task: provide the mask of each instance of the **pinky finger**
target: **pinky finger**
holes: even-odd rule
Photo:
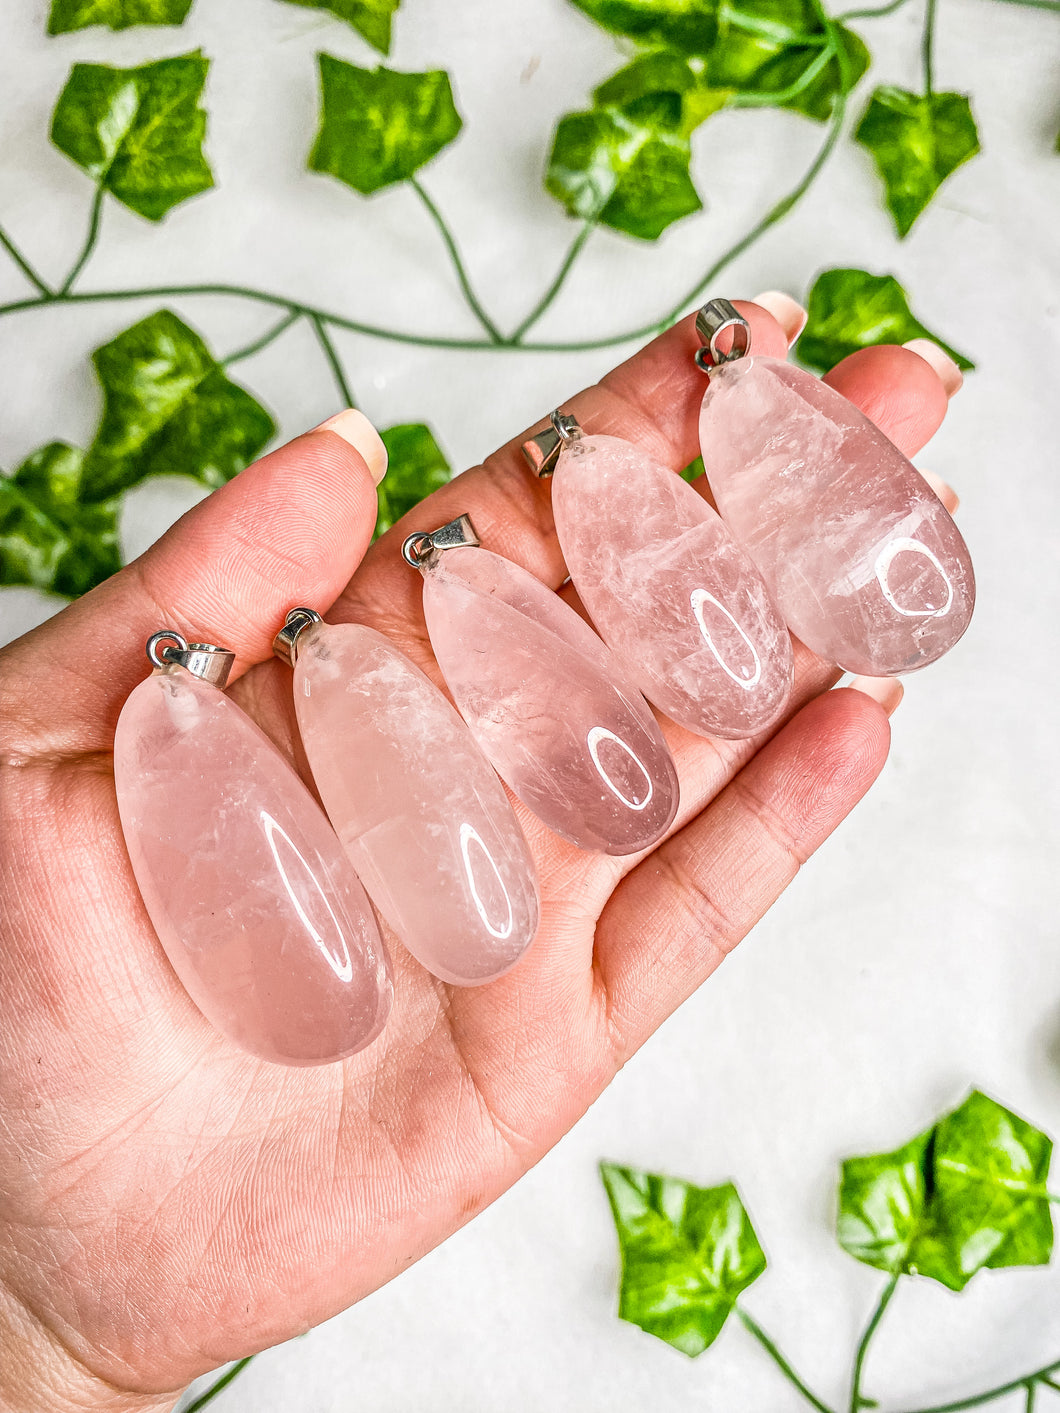
[[[802,864],[836,828],[875,781],[887,757],[890,739],[887,711],[878,702],[857,690],[839,689],[812,700],[744,768],[702,813],[640,863],[621,883],[604,910],[597,927],[595,967],[607,999],[607,1011],[620,1063],[633,1052],[706,978],[767,911],[794,878]]]

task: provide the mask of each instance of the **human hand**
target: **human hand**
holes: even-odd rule
[[[237,650],[235,697],[282,748],[296,755],[289,671],[271,658],[271,639],[292,604],[310,603],[333,621],[360,620],[382,631],[438,681],[420,610],[420,581],[398,554],[403,537],[470,511],[482,540],[570,598],[549,508],[550,488],[527,471],[517,439],[420,505],[365,555],[375,517],[375,492],[364,458],[335,432],[316,430],[260,461],[190,512],[141,559],[0,654],[4,748],[0,901],[0,1409],[168,1409],[177,1390],[202,1371],[301,1333],[389,1280],[496,1198],[560,1138],[642,1043],[750,929],[876,778],[888,751],[887,711],[859,690],[828,691],[838,674],[797,644],[792,718],[767,740],[706,741],[663,721],[681,779],[682,807],[670,837],[645,855],[624,859],[579,852],[517,806],[542,878],[542,925],[535,945],[511,973],[480,989],[454,989],[434,980],[391,938],[396,1002],[386,1031],[372,1047],[344,1063],[304,1070],[276,1067],[241,1052],[206,1023],[175,977],[149,922],[129,867],[114,798],[111,753],[117,712],[145,670],[143,642],[163,625]],[[702,377],[691,359],[697,340],[687,319],[565,406],[590,431],[624,436],[675,468],[693,459]],[[942,423],[947,389],[918,353],[887,346],[855,353],[827,377],[911,455]],[[769,312],[743,303],[757,351],[782,356],[789,340]]]

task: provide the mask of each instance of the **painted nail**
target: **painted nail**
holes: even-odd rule
[[[963,376],[960,369],[950,356],[937,344],[930,339],[916,338],[905,343],[903,347],[915,353],[926,361],[936,373],[943,385],[948,397],[952,397],[963,386]]]
[[[771,313],[783,329],[790,347],[802,332],[808,317],[806,309],[790,296],[780,291],[772,290],[754,296],[753,302]]]
[[[960,505],[960,500],[957,494],[949,484],[932,471],[919,468],[922,476],[950,514],[954,513]]]
[[[904,695],[904,688],[898,680],[888,677],[855,676],[847,685],[852,689],[860,692],[878,702],[884,709],[888,716],[892,715],[900,703]]]
[[[368,418],[360,410],[349,408],[328,419],[313,430],[334,432],[355,449],[365,461],[374,484],[378,486],[386,474],[388,463],[387,450],[377,430]]]

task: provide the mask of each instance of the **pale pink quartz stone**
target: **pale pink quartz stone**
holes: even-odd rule
[[[265,1060],[288,1065],[316,1065],[355,1054],[379,1035],[392,1005],[392,986],[387,958],[371,906],[327,819],[298,776],[263,733],[223,692],[176,665],[153,674],[134,689],[121,711],[115,735],[114,764],[118,806],[133,871],[149,917],[178,976],[204,1015],[233,1041]]]
[[[436,555],[425,564],[424,610],[432,647],[454,700],[488,758],[514,791],[550,828],[583,848],[622,856],[650,846],[666,832],[676,813],[679,791],[674,763],[652,712],[591,628],[557,596],[526,570],[482,548],[455,548]]]
[[[700,423],[704,466],[720,512],[758,566],[791,630],[817,654],[851,672],[879,676],[914,671],[936,660],[957,642],[967,628],[974,605],[974,575],[967,548],[951,517],[911,462],[851,403],[810,373],[773,358],[747,355],[711,370]]]
[[[584,434],[566,443],[553,476],[552,504],[558,537],[571,579],[601,635],[620,660],[627,675],[655,705],[693,733],[730,738],[745,738],[771,726],[782,715],[791,691],[793,663],[790,636],[756,568],[707,501],[676,473],[658,464],[633,444],[615,437]]]
[[[322,800],[350,860],[377,907],[414,956],[438,978],[459,985],[477,985],[503,974],[520,958],[534,938],[540,916],[535,866],[503,785],[475,743],[465,723],[439,689],[380,633],[362,625],[316,623],[298,635],[293,691],[300,733]]]

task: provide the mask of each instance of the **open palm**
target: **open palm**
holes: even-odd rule
[[[236,698],[295,759],[289,671],[269,657],[272,635],[295,602],[376,626],[438,681],[420,613],[420,581],[397,553],[403,536],[470,511],[484,544],[520,563],[558,591],[566,577],[550,514],[548,485],[531,477],[518,450],[523,435],[431,497],[362,557],[375,519],[375,494],[362,457],[335,433],[315,431],[262,460],[188,514],[149,553],[2,654],[3,753],[0,1013],[0,1406],[22,1409],[167,1407],[172,1392],[207,1369],[304,1331],[390,1279],[494,1199],[547,1151],[584,1111],[630,1055],[745,934],[877,776],[889,746],[886,711],[859,691],[825,692],[837,675],[796,643],[795,716],[766,742],[713,742],[663,722],[681,777],[682,809],[670,838],[644,856],[625,860],[581,853],[518,808],[540,870],[544,918],[536,944],[513,972],[488,986],[460,991],[435,981],[390,938],[397,996],[384,1036],[356,1058],[315,1069],[285,1069],[249,1057],[207,1026],[171,971],[135,888],[118,822],[110,754],[118,711],[145,669],[143,641],[163,625],[238,651]],[[692,363],[695,335],[686,320],[566,406],[588,430],[627,437],[675,468],[693,459],[702,376]],[[912,454],[941,423],[947,395],[930,365],[908,349],[876,348],[850,357],[828,378]],[[783,356],[787,337],[769,313],[745,303],[757,351]]]

